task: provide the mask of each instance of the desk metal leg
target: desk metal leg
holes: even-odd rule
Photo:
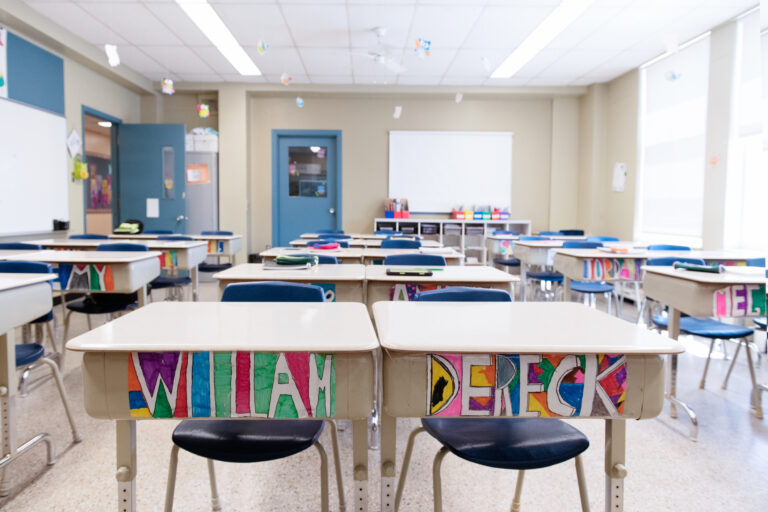
[[[381,503],[380,509],[383,511],[395,511],[396,475],[396,418],[389,416],[382,412],[381,419]]]
[[[624,479],[627,475],[625,456],[626,432],[626,420],[606,420],[605,425],[605,470],[606,476],[605,485],[605,512],[623,512],[624,484]]]
[[[563,277],[562,300],[564,302],[570,302],[571,288],[571,279],[566,276]]]
[[[192,279],[193,293],[193,301],[199,301],[199,285],[198,266],[194,265],[190,270],[190,275]]]
[[[139,307],[143,307],[146,305],[147,301],[147,286],[146,284],[142,286],[137,290],[138,301],[138,305]],[[90,320],[90,315],[88,317]],[[89,329],[90,331],[90,327],[89,325]]]
[[[669,386],[666,398],[670,401],[670,418],[677,418],[677,407],[680,407],[688,416],[692,424],[690,434],[690,439],[697,442],[698,430],[698,422],[696,414],[686,403],[682,401],[676,396],[677,372],[678,358],[677,354],[669,354]],[[677,340],[680,332],[680,311],[669,306],[668,315],[668,334],[670,338]]]
[[[368,420],[367,418],[359,420],[352,420],[353,440],[353,474],[354,484],[353,503],[352,510],[356,512],[365,512],[368,508],[368,439],[367,431],[368,429]]]
[[[11,460],[16,452],[17,443],[14,413],[16,384],[15,350],[15,343],[13,331],[0,335],[0,411],[4,425],[2,429],[2,450],[0,454],[3,460],[7,457]],[[0,496],[7,496],[10,490],[6,477],[6,472],[4,468],[0,470]]]
[[[118,482],[117,488],[118,494],[118,506],[117,510],[120,512],[134,512],[136,509],[136,482],[137,461],[136,452],[137,448],[136,433],[136,420],[116,420],[116,478]]]
[[[521,287],[521,298],[522,302],[527,302],[527,263],[521,261],[520,267]]]

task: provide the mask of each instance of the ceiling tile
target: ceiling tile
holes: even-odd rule
[[[431,47],[433,51],[448,48],[460,48],[483,9],[479,6],[430,6],[418,6],[415,11],[409,39],[409,46],[416,39],[421,38],[431,41]]]
[[[554,49],[546,48],[541,51],[530,61],[517,72],[515,76],[523,78],[531,78],[537,75],[547,68],[559,59],[559,58],[568,51],[564,49]]]
[[[213,73],[179,73],[180,81],[187,82],[220,82],[222,79],[219,74]]]
[[[169,78],[175,81],[179,81],[179,76],[175,74],[167,72],[150,72],[142,74],[151,81],[159,81],[165,78]]]
[[[528,82],[529,78],[512,77],[510,78],[491,78],[485,81],[483,85],[492,86],[524,86]]]
[[[569,77],[562,78],[535,78],[529,79],[525,85],[528,86],[567,86],[571,78]]]
[[[137,47],[124,45],[118,45],[118,53],[120,57],[121,63],[138,72],[143,74],[149,72],[162,72],[167,70],[159,63]]]
[[[349,47],[349,38],[346,9],[343,5],[290,5],[282,5],[282,11],[296,45],[300,47]]]
[[[396,83],[397,79],[396,75],[391,75],[386,77],[384,76],[354,76],[354,84],[377,85],[393,85]]]
[[[42,14],[89,42],[97,45],[110,44],[127,44],[126,40],[78,6],[72,3],[61,2],[37,2],[30,5]]]
[[[427,75],[439,77],[438,79],[444,75],[456,55],[457,50],[443,48],[439,50],[431,52],[430,56],[423,58],[419,58],[415,52],[407,49],[403,55],[402,64],[407,69],[402,75],[413,76],[423,76]]]
[[[585,74],[603,64],[615,56],[615,52],[611,51],[579,50],[573,50],[566,53],[536,75],[536,78],[550,78],[577,77]]]
[[[256,46],[261,39],[272,46],[293,46],[293,42],[278,5],[228,3],[226,4],[216,4],[214,8],[240,44],[244,46]]]
[[[352,55],[352,64],[355,77],[387,77],[391,79],[395,76],[395,73],[382,63],[378,62],[372,58],[365,55],[354,53]],[[394,63],[398,63],[401,61],[399,54],[391,55]]]
[[[191,49],[215,72],[221,74],[238,74],[236,70],[215,46],[210,45],[206,46],[196,46]]]
[[[258,83],[263,83],[267,80],[262,76],[244,76],[237,73],[233,73],[231,74],[223,74],[221,75],[224,80],[228,82]]]
[[[575,47],[592,34],[599,31],[611,23],[614,18],[622,11],[624,7],[616,6],[600,7],[593,4],[583,14],[560,33],[553,40],[548,46],[550,48],[561,48],[570,49]]]
[[[207,45],[211,44],[209,40],[179,6],[175,3],[154,3],[147,4],[147,8],[185,44],[190,45]]]
[[[674,20],[689,12],[691,8],[670,3],[665,9],[648,9],[632,6],[625,9],[602,26],[578,45],[579,49],[590,49],[603,50],[607,48],[615,49],[617,52],[633,46],[644,39],[649,35],[661,31]]]
[[[299,75],[292,75],[292,79],[289,85],[284,87],[289,88],[291,84],[306,84],[311,82],[308,76],[304,74]],[[264,77],[266,82],[277,84],[281,84],[281,74],[265,74]]]
[[[486,8],[481,15],[463,46],[467,48],[484,49],[488,48],[513,50],[555,9],[550,6],[535,7],[531,6],[522,7],[496,6]]]
[[[372,6],[350,5],[349,10],[349,23],[351,46],[358,48],[374,48],[378,46],[379,41],[373,29],[379,26],[387,30],[381,39],[383,45],[401,48],[409,44],[409,29],[415,9],[412,5],[386,5]]]
[[[264,55],[260,55],[255,47],[245,47],[246,51],[263,74],[270,74],[279,76],[283,73],[288,73],[291,75],[296,75],[305,74],[304,66],[296,49],[292,48],[270,48]]]
[[[183,43],[165,27],[144,5],[136,3],[103,2],[95,3],[89,3],[79,4],[108,27],[112,29],[132,44],[139,46],[166,45],[179,45]]]
[[[397,83],[401,85],[439,85],[440,81],[440,77],[436,76],[402,76],[402,75],[398,77]]]
[[[319,84],[350,84],[355,83],[351,75],[322,75],[312,74],[311,79],[312,83]]]
[[[315,74],[338,75],[346,74],[351,76],[352,69],[350,51],[346,49],[320,48],[299,48],[298,50],[301,56],[305,69],[310,76],[314,76]]]
[[[165,68],[169,71],[176,73],[208,73],[213,71],[199,56],[188,47],[184,46],[141,46],[140,49],[152,56]]]
[[[473,49],[459,49],[454,59],[446,73],[446,77],[455,76],[475,76],[488,78],[491,74],[503,61],[507,56],[508,52],[506,50],[492,49],[485,50]]]
[[[486,80],[486,76],[469,76],[465,77],[455,76],[446,76],[440,81],[441,85],[481,85]]]

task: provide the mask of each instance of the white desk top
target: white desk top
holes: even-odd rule
[[[692,271],[681,269],[674,269],[670,267],[644,266],[646,272],[668,277],[674,279],[693,281],[704,284],[721,284],[725,285],[734,284],[766,284],[765,268],[761,267],[726,267],[726,271],[718,274],[712,273]]]
[[[363,248],[341,248],[333,250],[325,250],[303,247],[274,247],[263,251],[259,254],[263,257],[275,257],[281,255],[290,255],[305,254],[339,256],[350,258],[361,258],[363,254]]]
[[[82,251],[78,250],[66,251],[44,250],[6,258],[8,260],[17,260],[38,261],[50,263],[92,263],[96,264],[111,263],[130,263],[158,257],[162,254],[158,251],[139,252],[135,251],[122,252],[118,251]]]
[[[210,351],[349,352],[370,351],[378,347],[378,342],[366,308],[362,303],[279,303],[157,302],[143,307],[71,340],[66,345],[68,349],[78,351],[118,352],[135,351]]]
[[[57,278],[57,274],[24,273],[23,273],[0,273],[0,292],[3,291],[53,280]]]
[[[367,265],[365,269],[365,279],[371,281],[404,282],[476,282],[480,283],[497,282],[511,282],[520,278],[490,266],[446,266],[439,270],[433,270],[433,276],[393,276],[385,274],[388,268],[398,270],[417,268],[437,268],[432,266],[407,265],[401,266]]]
[[[523,246],[532,248],[545,249],[558,248],[562,246],[563,240],[519,240],[515,241],[515,246]]]
[[[41,245],[45,247],[89,247],[96,248],[103,244],[120,243],[134,243],[141,244],[153,249],[165,250],[174,249],[186,249],[207,245],[204,241],[169,240],[143,239],[137,239],[121,238],[119,243],[114,240],[72,239],[47,239],[37,240],[30,242]]]
[[[418,352],[460,352],[471,353],[488,352],[511,353],[596,353],[651,354],[680,353],[685,351],[679,343],[641,327],[577,303],[389,302],[376,302],[372,308],[382,347],[394,350]]]
[[[25,259],[23,258],[18,258],[18,257],[29,254],[34,254],[39,252],[35,250],[31,251],[27,250],[0,250],[0,260],[6,260],[12,257],[17,257],[14,259]]]
[[[458,258],[463,259],[465,256],[452,248],[433,248],[411,249],[392,249],[370,248],[365,248],[361,250],[364,257],[375,257],[384,258],[387,256],[401,254],[431,254],[440,255],[447,259],[454,258]]]
[[[242,235],[235,234],[231,235],[209,235],[189,234],[183,236],[189,236],[197,240],[230,240],[242,238]],[[109,234],[110,239],[118,239],[122,240],[127,239],[137,239],[135,240],[143,239],[147,240],[151,239],[155,239],[159,236],[164,236],[159,234]]]
[[[344,233],[344,234],[353,238],[354,239],[383,239],[390,235],[365,234],[357,233]],[[320,233],[304,233],[300,235],[300,238],[305,239],[314,239],[319,237]],[[406,234],[402,236],[407,236]]]
[[[231,235],[188,235],[197,240],[230,240],[241,239],[242,235],[235,234]]]
[[[365,277],[365,270],[363,264],[321,264],[307,270],[288,269],[280,270],[264,269],[262,264],[240,264],[213,275],[214,279],[225,280],[271,280],[302,281],[309,280],[316,281],[320,280],[343,281],[362,281]]]
[[[556,249],[556,253],[581,258],[641,258],[643,259],[654,258],[677,257],[698,258],[710,261],[716,260],[721,261],[744,261],[747,259],[760,257],[760,254],[741,251],[729,250],[710,250],[706,251],[702,250],[684,251],[651,251],[641,248],[629,248],[628,253],[614,252],[610,252],[598,249]]]

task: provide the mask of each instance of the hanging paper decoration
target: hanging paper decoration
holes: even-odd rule
[[[292,79],[292,77],[287,73],[282,73],[280,79],[282,84],[287,86]]]
[[[672,71],[670,71],[666,73],[666,79],[669,81],[675,81],[681,78],[681,73]]]
[[[208,104],[207,104],[202,103],[197,105],[198,114],[200,118],[209,118],[210,116],[210,109]]]
[[[426,40],[422,38],[418,38],[415,42],[416,42],[416,46],[415,51],[418,57],[423,59],[429,56],[430,54],[431,41]]]
[[[298,96],[296,98],[296,106],[300,108],[303,108],[304,104],[304,101],[302,97]]]
[[[463,94],[459,92],[458,92],[455,97],[455,101],[458,105],[463,99]]]
[[[167,78],[163,78],[161,81],[161,90],[163,94],[172,95],[175,93],[174,84],[174,80]]]
[[[109,44],[104,45],[106,55],[107,55],[109,65],[112,67],[120,66],[120,58],[118,53],[117,46]]]
[[[395,119],[399,119],[401,115],[402,111],[402,106],[395,106],[393,114],[393,118]]]
[[[262,40],[260,40],[257,44],[257,52],[261,55],[263,55],[269,50],[270,46],[269,44]]]
[[[88,178],[88,172],[86,163],[82,159],[81,155],[77,154],[74,158],[73,163],[74,163],[73,167],[72,178],[74,180],[84,180]]]

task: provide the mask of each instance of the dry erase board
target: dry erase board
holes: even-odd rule
[[[509,132],[389,131],[389,197],[408,198],[410,210],[414,212],[449,212],[451,208],[460,205],[467,207],[476,205],[509,206],[511,201],[513,134]]]
[[[68,200],[66,141],[66,122],[63,116],[10,100],[0,98],[0,188],[3,196],[0,200],[0,236],[34,232],[51,231],[53,219],[69,219]]]

